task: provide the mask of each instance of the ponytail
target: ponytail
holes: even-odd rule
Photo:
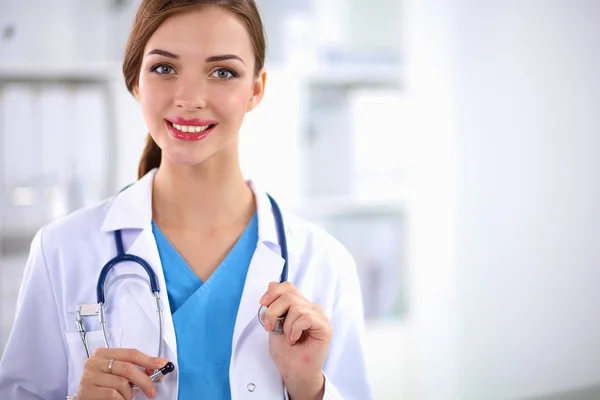
[[[143,152],[139,165],[138,172],[138,179],[140,179],[144,176],[151,170],[160,166],[161,160],[162,152],[160,148],[153,139],[149,133],[146,140],[146,145]]]

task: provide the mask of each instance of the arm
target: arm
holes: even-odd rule
[[[338,286],[336,292],[336,298],[330,319],[333,329],[333,335],[327,359],[324,367],[325,383],[325,391],[324,400],[369,400],[373,398],[366,367],[365,352],[365,331],[362,298],[355,262],[352,256],[345,249],[339,257],[340,271]]]
[[[36,235],[32,243],[20,290],[14,324],[0,363],[0,399],[18,399],[22,400],[45,399],[58,399],[65,398],[67,390],[67,369],[66,346],[63,340],[57,301],[54,294],[44,254],[42,240],[42,229]]]

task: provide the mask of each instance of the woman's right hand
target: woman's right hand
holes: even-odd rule
[[[162,358],[152,357],[133,349],[99,348],[85,362],[77,398],[79,400],[131,400],[138,390],[143,391],[148,398],[155,398],[156,390],[152,381],[144,370],[151,371],[164,367],[168,360]],[[140,388],[135,390],[130,387],[130,382]],[[113,360],[111,372],[108,370],[111,358]]]

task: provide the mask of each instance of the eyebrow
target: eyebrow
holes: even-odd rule
[[[217,62],[229,60],[238,60],[244,64],[245,64],[243,60],[239,56],[232,54],[222,54],[224,55],[219,55],[208,57],[204,60],[207,62]]]
[[[164,50],[158,49],[153,49],[155,50],[151,50],[147,55],[159,55],[174,59],[179,59],[179,56]]]
[[[229,60],[238,60],[244,64],[245,64],[241,57],[233,54],[224,54],[218,55],[208,57],[204,60],[207,62],[219,62]],[[159,49],[155,49],[150,51],[147,55],[160,55],[168,58],[175,59],[181,58],[177,55],[167,51]]]

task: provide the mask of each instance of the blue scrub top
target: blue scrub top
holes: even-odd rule
[[[178,399],[231,399],[229,372],[234,327],[248,268],[258,242],[258,227],[256,213],[232,249],[205,283],[200,280],[154,222],[152,226],[164,273],[176,336],[178,362],[176,366],[179,376]]]

